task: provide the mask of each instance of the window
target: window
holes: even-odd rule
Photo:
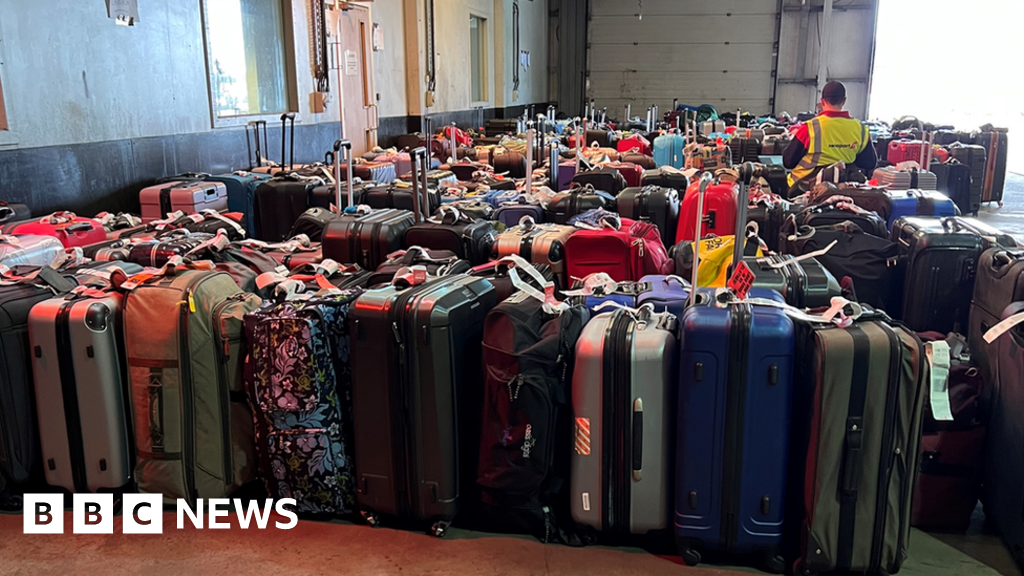
[[[470,16],[470,39],[471,71],[470,77],[471,83],[471,99],[473,103],[485,102],[488,100],[487,87],[486,19],[475,16]]]
[[[231,124],[220,120],[240,117],[278,114],[292,110],[293,100],[289,56],[292,52],[290,28],[290,2],[283,0],[204,0],[208,67],[210,83],[211,104],[215,125]]]

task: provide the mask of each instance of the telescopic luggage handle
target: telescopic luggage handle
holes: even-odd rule
[[[745,162],[739,168],[739,193],[737,209],[737,216],[734,240],[734,244],[733,267],[737,266],[742,259],[744,253],[747,236],[746,229],[749,200],[749,191],[751,182],[755,175],[755,169],[751,162]]]
[[[348,198],[348,202],[347,206],[355,206],[354,201],[353,169],[352,164],[352,146],[350,140],[339,140],[334,143],[335,175],[336,207],[339,212],[342,212],[341,170],[341,161],[342,157],[341,150],[345,150],[344,156],[347,166],[347,172],[346,185]]]
[[[712,183],[713,179],[712,175],[708,172],[704,172],[700,179],[698,191],[697,212],[694,247],[693,264],[691,282],[691,290],[690,305],[695,304],[697,294],[700,257],[701,231],[703,224],[703,213],[705,196],[708,186]]]
[[[281,114],[282,130],[282,165],[281,167],[283,171],[291,171],[294,167],[295,124],[296,114],[292,112]],[[286,139],[289,133],[288,126],[290,120],[290,163],[285,155],[286,149]]]

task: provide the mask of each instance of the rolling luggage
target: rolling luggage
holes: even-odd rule
[[[493,219],[495,209],[493,205],[485,201],[479,200],[465,199],[450,204],[451,207],[460,211],[465,216],[473,219],[489,221]]]
[[[606,168],[617,170],[622,175],[627,187],[640,187],[644,171],[643,167],[637,164],[620,161],[606,164]]]
[[[102,224],[97,219],[79,217],[69,212],[57,212],[41,219],[18,223],[13,223],[3,228],[3,234],[46,236],[56,238],[66,248],[82,247],[102,242],[107,240],[106,232]]]
[[[47,484],[76,493],[119,491],[130,487],[134,454],[128,384],[124,371],[125,359],[121,319],[123,296],[116,292],[88,291],[43,301],[32,308],[28,317],[28,332],[32,355],[32,364],[43,467]]]
[[[676,189],[652,186],[626,188],[616,199],[617,212],[624,218],[650,222],[656,225],[661,235],[664,244],[671,244],[675,238],[679,219],[680,205],[679,193]]]
[[[599,166],[593,169],[577,173],[573,179],[574,186],[589,186],[598,191],[604,192],[612,196],[616,196],[624,189],[628,187],[626,179],[618,169],[606,166]]]
[[[795,215],[795,220],[798,226],[806,226],[814,228],[833,225],[845,222],[853,222],[864,232],[882,238],[889,238],[889,229],[885,221],[877,213],[861,209],[852,209],[840,206],[836,204],[837,197],[831,199],[815,205],[808,206]]]
[[[394,252],[389,260],[380,265],[374,272],[367,277],[365,285],[370,288],[375,288],[391,284],[397,274],[405,268],[414,266],[423,267],[429,276],[443,276],[468,273],[472,267],[467,261],[460,259],[452,252],[448,251],[424,249],[418,246],[412,246],[407,250]]]
[[[631,153],[627,153],[620,156],[620,163],[633,164],[640,167],[644,171],[657,169],[658,165],[649,154]]]
[[[781,295],[789,305],[799,308],[817,308],[830,306],[832,298],[840,296],[842,292],[839,282],[818,260],[811,258],[795,261],[793,256],[777,254],[763,257],[744,257],[744,260],[755,277],[754,287],[773,290]]]
[[[698,239],[696,227],[698,211],[702,209],[703,216],[698,238],[703,238],[709,235],[721,236],[730,236],[735,234],[736,217],[738,205],[739,191],[735,183],[718,179],[708,185],[701,182],[693,182],[687,190],[683,198],[675,240],[676,244],[683,241],[693,242]],[[703,185],[707,187],[706,197],[698,192]]]
[[[596,316],[586,326],[577,342],[572,387],[572,400],[575,429],[574,451],[571,455],[570,497],[572,516],[575,522],[608,533],[643,533],[670,527],[669,511],[672,494],[671,450],[675,432],[675,411],[674,406],[678,359],[677,319],[669,313],[656,313],[646,307],[636,311],[622,309]]]
[[[163,236],[159,239],[126,244],[122,248],[128,249],[124,260],[148,267],[163,267],[173,256],[183,257],[206,241],[210,240],[213,236],[208,234],[190,234],[186,232]],[[112,256],[108,253],[105,257]]]
[[[938,186],[938,179],[935,173],[928,170],[919,169],[899,170],[892,166],[876,169],[871,176],[877,181],[878,185],[893,191],[914,189],[929,190],[936,190]]]
[[[962,214],[977,216],[981,202],[981,196],[972,196],[973,192],[971,180],[971,168],[955,160],[951,160],[944,164],[933,164],[931,168],[940,177],[937,185],[938,191],[951,198]]]
[[[128,291],[124,299],[123,326],[134,424],[136,460],[135,479],[140,492],[161,494],[167,499],[182,498],[194,505],[198,498],[225,497],[256,476],[252,415],[246,402],[242,377],[243,345],[243,316],[261,306],[260,298],[242,292],[230,275],[212,270],[171,268],[162,275],[132,277],[121,288]]]
[[[690,285],[684,280],[678,276],[672,275],[650,275],[642,277],[639,283],[644,287],[636,300],[638,306],[651,305],[656,313],[668,312],[680,320],[690,299]]]
[[[794,490],[791,502],[799,502],[803,523],[799,538],[802,557],[793,573],[804,575],[837,571],[896,574],[906,557],[910,534],[911,498],[920,456],[922,411],[929,377],[924,348],[916,335],[901,326],[865,314],[846,329],[831,324],[803,327],[798,336],[798,366],[793,414],[792,475],[795,484],[806,478],[801,490]]]
[[[4,280],[11,283],[0,286],[0,349],[5,361],[0,364],[0,392],[5,400],[0,403],[0,484],[19,484],[43,477],[30,360],[33,356],[27,329],[27,325],[31,308],[57,294],[67,294],[78,284],[73,276],[60,274],[51,268],[42,267],[34,277],[23,276],[16,278],[6,273]]]
[[[971,187],[971,198],[972,204],[976,198],[979,206],[984,200],[984,195],[988,163],[987,151],[983,146],[970,144],[955,143],[947,147],[951,157],[970,169]]]
[[[673,272],[674,264],[663,244],[657,227],[650,223],[635,221],[623,218],[616,229],[613,222],[610,228],[582,229],[571,235],[565,243],[566,273],[569,279],[581,279],[598,272],[604,272],[617,282],[638,281],[641,277],[652,274],[667,275]]]
[[[55,260],[64,254],[65,250],[64,245],[58,240],[51,236],[42,236],[30,235],[22,236],[0,235],[0,266],[11,268],[20,266],[31,267],[39,267],[51,265]]]
[[[16,222],[30,219],[32,215],[31,211],[26,204],[20,203],[9,203],[4,201],[0,201],[0,224],[4,224],[10,222]]]
[[[987,161],[981,202],[996,202],[1002,207],[1003,196],[1007,171],[1008,135],[1005,129],[997,129],[987,125],[975,136],[974,144],[980,145],[986,149]]]
[[[588,185],[584,186],[574,185],[570,190],[556,194],[545,207],[545,221],[552,223],[565,225],[572,218],[592,209],[603,209],[611,211],[615,209],[616,199],[612,194],[599,190],[595,190],[593,186]]]
[[[761,154],[761,144],[760,140],[750,137],[743,137],[734,135],[728,142],[731,152],[733,163],[737,164],[745,162],[758,162]]]
[[[643,136],[639,134],[634,134],[616,141],[616,148],[619,153],[629,153],[633,152],[650,156],[653,152],[650,142]]]
[[[285,240],[293,224],[309,206],[312,190],[324,182],[320,179],[293,174],[280,175],[262,183],[256,189],[254,204],[254,214],[256,233],[254,238],[270,242],[279,242]]]
[[[997,359],[998,348],[997,343],[988,344],[983,338],[984,334],[1000,322],[1003,310],[1014,303],[1024,301],[1024,251],[1001,247],[992,247],[981,254],[978,264],[976,281],[970,309],[970,327],[967,334],[972,360],[978,364],[987,382],[997,384],[1002,381],[999,373]]]
[[[385,209],[366,212],[346,213],[330,221],[324,231],[322,248],[324,257],[343,263],[357,264],[366,269],[375,269],[386,260],[389,254],[404,247],[405,231],[415,223],[414,213],[406,210]]]
[[[263,183],[271,178],[271,176],[249,172],[240,171],[227,174],[207,177],[207,181],[223,184],[226,188],[227,204],[227,211],[244,214],[247,236],[251,238],[256,238],[257,229],[255,220],[254,203],[257,188]]]
[[[437,216],[413,225],[406,230],[404,242],[405,246],[417,246],[437,250],[447,250],[468,261],[474,266],[485,263],[490,257],[497,233],[491,221],[469,217],[456,208],[449,205],[441,208]]]
[[[228,209],[227,186],[221,182],[193,180],[173,180],[142,189],[139,195],[143,223],[147,223],[165,218],[168,214],[179,211],[189,214],[200,212],[205,209],[223,211]]]
[[[516,202],[511,202],[505,203],[498,207],[493,216],[493,220],[502,224],[509,228],[519,225],[523,218],[528,217],[537,223],[543,223],[545,220],[545,211],[542,206],[528,203],[524,197],[520,197]]]
[[[675,132],[672,132],[663,134],[655,139],[653,146],[653,155],[655,163],[660,167],[669,167],[677,169],[683,169],[685,162],[685,158],[683,150],[686,143],[685,139],[679,134]]]
[[[984,239],[969,229],[962,228],[956,218],[929,218],[907,217],[896,221],[892,231],[892,239],[898,244],[901,256],[906,262],[902,313],[900,317],[912,330],[927,331],[967,333],[969,327],[968,320],[981,253],[989,246]]]
[[[370,524],[378,523],[378,514],[434,522],[433,534],[442,537],[472,483],[480,422],[481,393],[478,385],[484,320],[487,312],[497,304],[495,291],[487,280],[464,275],[429,278],[424,284],[383,288],[365,293],[348,315],[351,345],[357,505]]]
[[[661,166],[661,168],[645,171],[641,183],[642,186],[658,186],[677,190],[680,194],[684,194],[690,185],[688,177],[678,168]]]
[[[375,209],[381,209],[392,208],[411,211],[415,210],[418,200],[421,204],[426,197],[426,214],[434,214],[441,206],[440,194],[435,190],[428,190],[425,194],[420,192],[420,197],[417,201],[414,196],[417,192],[420,182],[417,178],[416,186],[410,182],[397,182],[386,185],[374,187],[367,192],[365,198],[365,204]]]
[[[565,242],[578,230],[574,227],[549,224],[538,224],[526,215],[515,226],[498,235],[494,244],[494,257],[499,260],[510,255],[516,255],[533,264],[548,264],[557,278],[556,285],[561,288],[566,288],[570,283],[566,275]]]
[[[294,498],[296,512],[344,515],[355,510],[356,479],[353,458],[352,411],[352,374],[349,324],[345,321],[362,289],[350,289],[268,304],[244,317],[246,340],[251,348],[245,376],[251,409],[255,415],[256,442],[261,474],[272,498]]]
[[[305,211],[296,221],[288,235],[289,239],[293,239],[300,235],[304,235],[312,242],[318,242],[322,241],[325,229],[337,215],[329,210],[321,207],[312,207]]]
[[[886,161],[894,165],[909,161],[920,163],[922,158],[926,153],[926,148],[929,143],[919,140],[896,140],[889,143]]]
[[[905,216],[952,217],[957,215],[957,207],[950,198],[943,194],[932,190],[916,190],[912,189],[905,191],[895,191],[887,192],[891,208],[887,221],[890,230],[898,219]]]

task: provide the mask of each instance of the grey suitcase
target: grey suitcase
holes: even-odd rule
[[[678,343],[676,317],[667,313],[655,314],[648,308],[642,308],[639,315],[627,309],[601,314],[587,324],[577,344],[572,394],[575,423],[570,479],[572,517],[576,522],[605,532],[641,534],[670,526],[673,489],[671,467],[673,448]]]
[[[118,292],[52,298],[34,306],[29,314],[28,325],[35,388],[36,406],[44,471],[47,484],[76,493],[116,491],[131,483],[133,452],[123,345],[120,335],[120,321],[123,298]]]

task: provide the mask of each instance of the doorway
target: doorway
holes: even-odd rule
[[[338,11],[336,40],[333,44],[337,83],[340,87],[338,103],[341,111],[343,137],[351,141],[353,156],[360,156],[377,145],[378,111],[374,87],[372,60],[372,23],[369,7],[344,2],[342,9]]]

